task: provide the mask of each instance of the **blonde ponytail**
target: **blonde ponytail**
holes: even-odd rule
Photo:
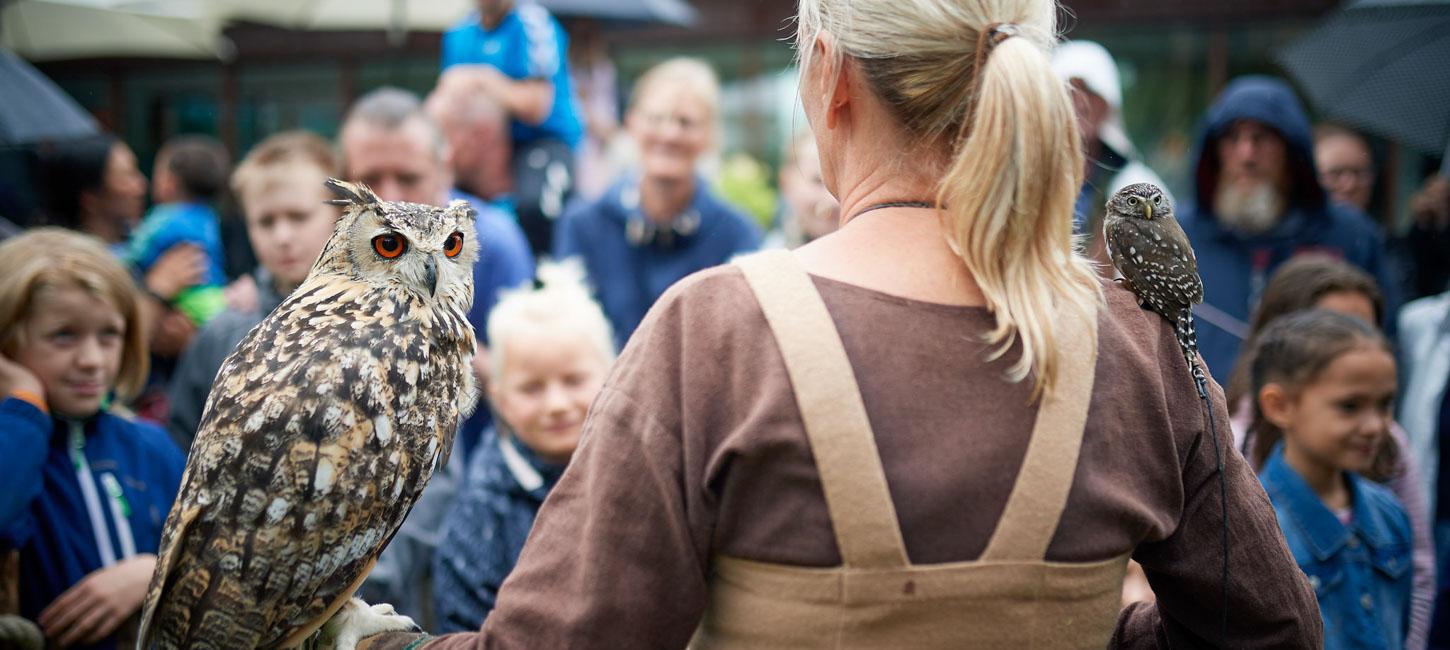
[[[1091,263],[1075,252],[1071,227],[1074,202],[1081,185],[1084,162],[1070,96],[1051,68],[1048,52],[1055,39],[1056,3],[1051,0],[800,0],[798,50],[808,52],[817,33],[830,33],[842,54],[856,59],[875,92],[922,145],[950,152],[937,197],[948,242],[975,279],[997,321],[988,337],[997,358],[1019,343],[1022,355],[1008,370],[1013,382],[1034,377],[1033,400],[1051,392],[1059,374],[1058,342],[1083,332],[1059,330],[1092,317],[1103,296]],[[1001,23],[1011,27],[996,39],[982,33]],[[996,44],[979,48],[985,37]],[[1057,320],[1060,312],[1076,318]]]
[[[1008,37],[983,56],[964,134],[938,192],[949,242],[971,272],[996,318],[996,326],[989,336],[998,357],[1020,340],[1021,356],[1008,372],[1013,381],[1035,376],[1034,398],[1052,390],[1058,375],[1057,341],[1079,332],[1060,332],[1061,326],[1090,318],[1101,298],[1100,286],[1089,262],[1074,252],[1070,220],[1084,165],[1070,97],[1051,69],[1046,53],[1027,39]],[[1066,322],[1053,318],[1060,310],[1077,318]]]

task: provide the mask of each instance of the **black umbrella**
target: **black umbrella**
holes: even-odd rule
[[[1279,60],[1296,79],[1320,112],[1332,118],[1430,154],[1450,154],[1450,57],[1450,0],[1355,0],[1327,20],[1323,25],[1280,51]]]
[[[19,145],[45,140],[57,140],[77,138],[99,133],[96,122],[86,111],[56,85],[26,62],[7,50],[0,49],[0,96],[5,98],[0,104],[0,145]]]
[[[669,24],[679,26],[688,26],[693,24],[696,18],[696,10],[683,0],[537,0],[555,16],[589,18],[603,20]]]

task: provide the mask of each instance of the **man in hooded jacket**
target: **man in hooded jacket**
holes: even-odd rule
[[[1383,234],[1378,227],[1358,209],[1329,200],[1315,172],[1310,124],[1300,103],[1285,81],[1265,76],[1245,76],[1232,81],[1209,108],[1196,146],[1192,199],[1179,206],[1178,217],[1193,246],[1204,285],[1204,303],[1195,310],[1200,351],[1211,373],[1221,382],[1228,379],[1263,288],[1276,268],[1294,255],[1309,252],[1334,255],[1374,275],[1386,297],[1385,313],[1394,314],[1398,305],[1394,284],[1388,281]]]

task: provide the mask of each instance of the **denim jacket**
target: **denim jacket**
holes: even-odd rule
[[[1353,473],[1345,472],[1352,503],[1352,520],[1346,528],[1284,459],[1282,442],[1265,461],[1259,477],[1273,505],[1290,550],[1316,592],[1324,624],[1325,650],[1345,648],[1403,648],[1408,621],[1412,579],[1410,526],[1405,511],[1388,490]]]

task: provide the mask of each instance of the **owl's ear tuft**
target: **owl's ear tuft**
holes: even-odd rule
[[[477,216],[477,212],[467,200],[457,199],[448,204],[446,211],[452,216],[470,221],[474,220]]]
[[[328,204],[345,207],[351,205],[376,205],[380,203],[379,199],[366,185],[359,183],[355,184],[329,177],[324,183],[326,187],[341,198],[324,201]]]

